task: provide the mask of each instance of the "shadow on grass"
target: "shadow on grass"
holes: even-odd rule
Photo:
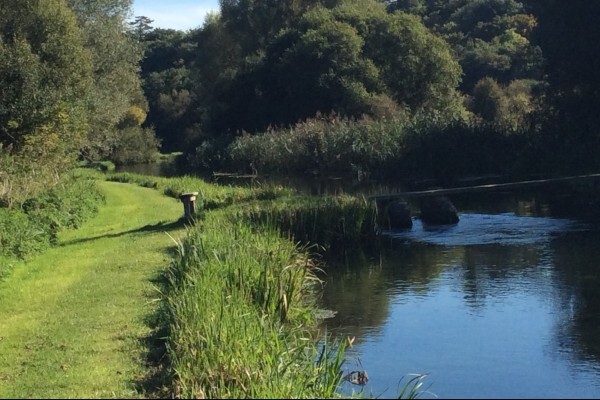
[[[172,283],[168,276],[167,270],[161,270],[150,280],[156,289],[163,295],[159,306],[157,310],[145,318],[144,322],[150,329],[150,334],[140,339],[139,342],[146,350],[143,361],[145,362],[146,373],[134,382],[138,393],[142,393],[147,398],[159,399],[168,398],[176,398],[174,391],[173,372],[169,368],[169,361],[167,349],[167,339],[170,335],[170,317],[168,306],[165,301],[165,297],[172,288]],[[174,260],[178,252],[178,248],[174,247],[168,250],[170,258]]]
[[[152,225],[148,225],[135,229],[112,234],[107,234],[93,237],[85,238],[62,242],[57,247],[63,247],[97,240],[101,239],[122,237],[133,234],[147,234],[159,232],[169,232],[169,231],[194,225],[195,224],[185,217],[181,217],[180,219],[169,223],[161,222]]]

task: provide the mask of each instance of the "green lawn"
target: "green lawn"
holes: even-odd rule
[[[59,237],[59,245],[30,261],[18,264],[13,271],[0,285],[0,398],[72,398],[147,397],[145,381],[149,379],[145,353],[148,349],[145,341],[154,333],[148,320],[154,313],[157,302],[152,300],[159,297],[153,282],[170,261],[169,250],[175,246],[165,231],[175,238],[183,236],[186,230],[178,221],[183,213],[183,207],[177,200],[162,195],[155,190],[113,182],[98,182],[106,198],[106,205],[102,207],[98,215],[78,230],[63,232]]]

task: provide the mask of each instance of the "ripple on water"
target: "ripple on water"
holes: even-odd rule
[[[424,224],[419,219],[415,219],[412,229],[399,231],[386,231],[382,233],[396,239],[401,239],[438,245],[451,246],[484,245],[489,244],[512,245],[529,245],[547,241],[562,233],[584,229],[581,225],[574,221],[566,219],[543,217],[518,216],[513,213],[506,213],[502,214],[460,214],[460,222],[455,225],[441,225],[437,226]]]

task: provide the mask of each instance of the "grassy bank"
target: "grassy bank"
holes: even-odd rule
[[[151,369],[147,363],[147,342],[154,334],[147,318],[155,312],[157,294],[153,281],[170,260],[169,250],[174,244],[165,231],[176,237],[185,231],[177,221],[182,213],[181,204],[152,190],[110,182],[100,182],[100,188],[106,199],[106,204],[92,220],[79,229],[59,233],[56,246],[26,262],[16,262],[12,272],[0,285],[0,398],[80,398],[105,397],[144,397]]]
[[[19,260],[23,260],[41,252],[56,244],[58,232],[79,227],[96,213],[103,200],[95,185],[95,180],[90,173],[78,177],[76,173],[70,173],[62,177],[58,184],[32,197],[23,200],[11,208],[0,207],[0,279],[9,273],[13,265]]]
[[[336,398],[336,391],[342,379],[345,341],[328,341],[317,335],[315,295],[320,289],[315,262],[310,256],[317,248],[308,244],[319,244],[318,250],[339,249],[341,245],[351,247],[367,238],[373,238],[373,210],[364,200],[352,198],[312,198],[296,196],[280,188],[244,189],[211,185],[191,177],[171,179],[150,178],[129,174],[116,174],[108,178],[156,188],[175,197],[182,187],[202,193],[205,210],[197,224],[179,244],[178,254],[168,272],[169,283],[164,289],[166,305],[162,312],[168,351],[168,376],[173,396],[188,398],[200,397],[235,398]]]
[[[373,209],[362,199],[347,197],[316,198],[295,196],[291,191],[277,187],[238,188],[213,185],[192,177],[166,179],[130,174],[108,174],[109,181],[99,183],[107,201],[97,217],[79,230],[59,233],[56,246],[27,263],[20,263],[0,287],[0,397],[87,397],[334,398],[341,382],[347,340],[331,340],[318,332],[318,312],[314,302],[320,286],[314,252],[334,251],[373,239]],[[196,226],[185,228],[180,221],[182,207],[177,195],[191,191],[200,192]]]

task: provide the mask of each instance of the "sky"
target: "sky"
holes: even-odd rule
[[[145,16],[155,21],[151,25],[155,28],[159,28],[185,30],[196,28],[202,26],[206,15],[209,12],[219,10],[219,0],[134,0],[133,7],[133,16]]]

